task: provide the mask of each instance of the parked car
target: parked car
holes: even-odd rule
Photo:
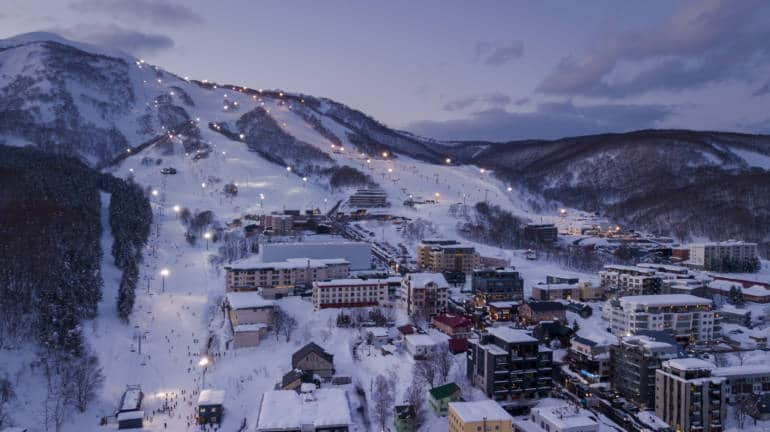
[[[171,167],[166,167],[161,170],[161,173],[165,175],[173,175],[177,174],[177,170],[175,168]]]

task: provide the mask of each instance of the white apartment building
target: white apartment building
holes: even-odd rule
[[[747,263],[757,259],[757,244],[740,241],[730,240],[731,241],[691,244],[690,246],[689,261],[691,265],[702,268],[706,270],[719,270],[726,260],[735,263]]]
[[[381,306],[388,302],[388,279],[335,279],[328,281],[319,281],[313,283],[312,297],[313,305],[316,310],[328,308],[341,308],[360,307]]]
[[[226,291],[250,291],[262,288],[283,287],[293,287],[297,285],[309,286],[316,281],[346,278],[350,273],[350,263],[345,259],[340,258],[330,259],[318,259],[294,258],[278,262],[261,262],[252,257],[234,263],[225,267],[226,275]]]
[[[570,404],[565,401],[563,404],[559,404],[539,406],[531,409],[529,415],[525,418],[516,418],[513,422],[513,430],[516,432],[597,432],[599,429],[599,424],[591,413],[574,405]]]
[[[655,414],[677,431],[721,432],[724,427],[725,414],[726,378],[712,376],[713,364],[697,358],[683,358],[664,361],[661,369],[656,370],[655,393]]]
[[[675,336],[679,341],[691,343],[701,343],[712,339],[714,335],[715,313],[713,309],[711,300],[684,294],[629,296],[606,302],[602,310],[602,316],[610,322],[611,333],[620,337],[636,334],[639,330],[653,330],[657,331],[672,330]]]
[[[662,279],[656,275],[656,270],[649,268],[619,265],[605,265],[603,270],[599,272],[600,278],[600,286],[606,291],[620,293],[624,295],[646,295],[660,293],[662,285]]]
[[[448,294],[449,286],[444,276],[440,273],[410,273],[403,278],[400,298],[402,307],[406,310],[409,315],[420,314],[427,318],[446,311],[448,303]]]

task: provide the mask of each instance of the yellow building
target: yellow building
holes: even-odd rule
[[[482,400],[473,402],[455,402],[449,403],[448,418],[448,432],[512,432],[512,422],[513,418],[496,402],[491,400]]]

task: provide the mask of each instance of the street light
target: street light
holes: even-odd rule
[[[389,152],[386,151],[382,152],[382,156],[383,158],[387,158],[389,154],[387,153]]]
[[[291,166],[287,166],[286,169],[288,172],[291,172],[292,170]]]
[[[512,190],[513,190],[511,186],[508,186],[507,189],[508,192],[512,192]]]
[[[446,158],[445,161],[447,164],[451,164],[452,161],[451,158]]]
[[[210,249],[209,248],[209,240],[211,239],[212,235],[210,232],[205,232],[203,236],[206,241],[206,250]]]
[[[203,368],[202,378],[201,385],[201,389],[205,389],[205,375],[207,367],[209,366],[211,362],[208,356],[209,355],[203,355],[200,360],[199,359],[198,365]]]
[[[152,192],[151,192],[153,196],[157,196],[159,195],[159,191],[157,189],[153,189]]]
[[[168,268],[165,268],[161,269],[160,273],[162,280],[162,292],[165,292],[165,278],[170,275],[170,271]]]
[[[174,205],[173,208],[173,212],[174,210],[177,220],[181,211],[181,207],[178,205]]]
[[[484,168],[480,168],[480,171],[483,175],[486,171],[486,169]]]

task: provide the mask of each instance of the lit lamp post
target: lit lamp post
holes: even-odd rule
[[[212,235],[210,232],[205,232],[203,236],[206,241],[206,250],[210,249],[209,248],[209,240],[211,239]]]
[[[162,292],[165,292],[165,278],[170,275],[170,270],[166,268],[162,268],[164,269],[161,269],[160,273],[162,280]]]
[[[174,205],[173,208],[173,212],[174,210],[177,220],[181,211],[181,207],[178,205]]]
[[[383,153],[382,151],[382,156],[383,158],[387,158],[389,155],[390,154],[386,151],[384,151]]]
[[[205,375],[207,367],[210,363],[210,359],[207,355],[203,355],[205,356],[202,356],[198,363],[199,366],[203,368],[202,378],[201,385],[201,389],[205,389]]]
[[[437,203],[438,201],[439,203],[440,194],[441,193],[437,192],[434,194],[436,198]]]
[[[450,164],[452,163],[452,159],[450,158],[446,158],[445,160],[446,164]]]

